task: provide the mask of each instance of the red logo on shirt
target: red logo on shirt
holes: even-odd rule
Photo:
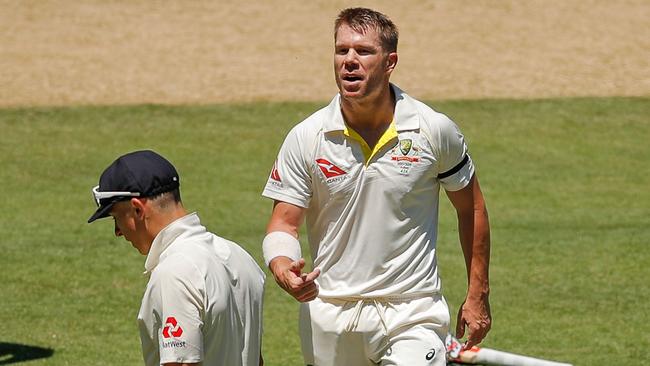
[[[316,159],[318,166],[323,173],[326,177],[326,178],[330,178],[346,174],[346,172],[341,169],[330,162],[328,160],[320,158],[321,159]]]
[[[164,338],[176,337],[180,337],[183,333],[183,329],[178,324],[175,318],[176,317],[168,317],[165,323],[165,326],[162,331],[162,334]]]
[[[281,182],[281,180],[277,167],[277,161],[275,161],[271,173],[270,178],[276,181]]]

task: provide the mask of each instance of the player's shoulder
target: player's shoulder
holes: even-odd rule
[[[310,151],[311,146],[312,147],[322,134],[323,128],[330,117],[332,113],[331,102],[330,105],[320,108],[292,127],[286,136],[284,144],[287,147],[298,148],[304,152]]]
[[[171,283],[177,281],[192,281],[190,282],[198,281],[202,278],[205,266],[201,265],[198,256],[191,251],[184,252],[182,251],[171,251],[160,257],[162,258],[152,272],[151,276],[151,280],[155,282],[166,282]]]
[[[190,231],[178,236],[174,240],[163,252],[160,257],[160,261],[158,265],[172,266],[179,265],[199,267],[209,266],[210,262],[214,261],[216,256],[228,257],[230,250],[229,246],[222,244],[226,240],[209,231],[201,226],[202,230]]]
[[[404,94],[405,101],[409,104],[409,107],[416,110],[420,118],[420,122],[425,124],[426,127],[442,127],[455,124],[454,123],[451,118],[445,114],[435,109],[435,107],[409,96]]]
[[[419,122],[420,131],[432,144],[437,145],[439,141],[447,136],[456,136],[459,132],[458,125],[447,115],[437,110],[432,106],[412,97],[398,89],[398,103],[402,103],[401,108],[407,112],[401,112],[410,115],[416,115]]]
[[[221,281],[232,282],[231,280],[241,279],[249,284],[254,283],[259,283],[263,286],[265,276],[263,271],[252,256],[239,244],[231,240],[222,237],[214,233],[210,233],[210,239],[192,249],[188,258],[196,266],[196,270],[209,282],[217,282]]]
[[[199,241],[186,241],[176,246],[170,256],[174,258],[172,262],[179,263],[183,262],[193,265],[200,271],[205,272],[209,272],[214,268],[227,266],[234,262],[243,269],[250,270],[261,270],[253,258],[240,244],[211,232],[206,232],[204,237]]]
[[[214,236],[220,245],[228,249],[229,254],[228,258],[224,258],[227,262],[234,263],[238,266],[242,267],[242,269],[263,272],[255,260],[247,250],[240,244],[228,239],[219,236],[215,234]]]
[[[298,123],[294,125],[291,131],[292,133],[305,134],[315,134],[319,133],[322,129],[324,123],[328,117],[331,112],[331,106],[329,105],[321,108],[315,111]]]
[[[444,113],[438,111],[431,106],[420,101],[413,99],[419,114],[420,114],[420,130],[428,137],[431,142],[437,141],[446,137],[455,136],[460,133],[458,126],[449,116]]]

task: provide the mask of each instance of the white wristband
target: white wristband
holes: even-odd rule
[[[279,256],[285,256],[290,258],[295,261],[300,259],[302,257],[300,244],[298,240],[289,233],[281,231],[274,231],[266,235],[263,241],[263,255],[267,267],[272,259]]]

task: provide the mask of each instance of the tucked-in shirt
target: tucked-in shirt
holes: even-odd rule
[[[441,289],[436,256],[439,194],[440,187],[450,191],[460,190],[468,184],[475,170],[463,136],[454,122],[391,85],[396,99],[393,121],[376,146],[371,149],[357,133],[347,126],[342,115],[339,94],[328,105],[298,124],[288,133],[263,191],[265,197],[306,208],[307,233],[314,266],[323,271],[317,281],[320,287],[319,297],[399,297],[438,293]]]

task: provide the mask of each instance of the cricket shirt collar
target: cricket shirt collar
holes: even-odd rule
[[[396,131],[399,132],[419,129],[420,125],[420,119],[417,106],[414,100],[395,85],[391,83],[390,86],[394,92],[396,102],[393,121]],[[340,101],[340,94],[337,94],[326,108],[328,112],[323,125],[323,132],[346,131],[347,129],[341,110]]]
[[[169,247],[173,243],[181,236],[187,236],[206,231],[205,227],[200,224],[200,220],[197,213],[193,212],[174,221],[160,231],[153,241],[145,262],[145,270],[144,275],[149,274],[153,271],[160,261],[165,252]]]

